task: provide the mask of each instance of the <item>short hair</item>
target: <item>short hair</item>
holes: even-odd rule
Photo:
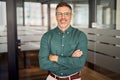
[[[70,5],[66,2],[61,2],[56,6],[56,10],[60,7],[66,6],[67,7],[71,10],[72,13],[72,9]]]

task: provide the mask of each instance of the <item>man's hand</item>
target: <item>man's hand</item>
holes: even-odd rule
[[[77,50],[73,52],[72,57],[81,57],[83,53],[82,51],[78,50]]]
[[[50,54],[49,56],[49,60],[54,62],[58,62],[58,56],[56,55]]]
[[[83,53],[82,51],[78,50],[77,50],[73,52],[72,57],[81,57]],[[50,54],[49,56],[49,60],[54,62],[58,62],[58,56],[56,55]]]

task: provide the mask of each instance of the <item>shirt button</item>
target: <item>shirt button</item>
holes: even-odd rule
[[[60,74],[63,75],[63,73]]]
[[[64,47],[64,44],[62,44],[62,47]]]
[[[63,54],[60,55],[63,56]]]
[[[66,33],[69,34],[69,32]]]
[[[64,36],[63,37],[64,39]]]

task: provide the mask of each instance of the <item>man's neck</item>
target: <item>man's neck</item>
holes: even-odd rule
[[[64,28],[58,27],[62,32],[65,32],[70,26],[69,24],[69,26]]]

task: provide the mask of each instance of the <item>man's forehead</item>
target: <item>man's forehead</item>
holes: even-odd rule
[[[68,7],[64,6],[62,7],[58,7],[56,11],[71,11]]]

